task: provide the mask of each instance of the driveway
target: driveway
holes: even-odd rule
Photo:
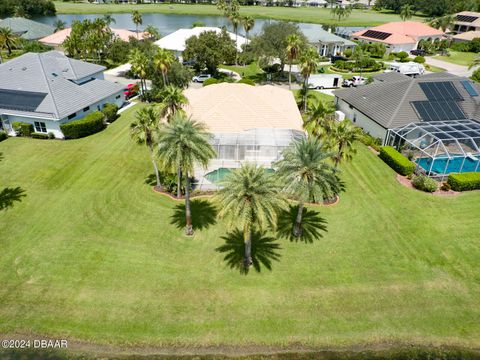
[[[426,57],[426,63],[437,67],[445,69],[448,72],[457,76],[470,77],[475,69],[476,68],[473,68],[469,70],[468,67],[455,64],[451,63],[441,60],[437,59],[434,57]]]

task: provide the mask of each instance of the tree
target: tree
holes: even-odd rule
[[[345,6],[337,5],[337,6],[331,8],[331,13],[338,18],[338,21],[341,21],[342,18],[345,18],[349,17],[352,11],[352,7],[349,5],[350,6]]]
[[[138,49],[132,49],[129,55],[129,62],[131,65],[131,69],[140,79],[140,83],[141,93],[144,94],[146,90],[146,80],[149,64],[149,59],[143,52]]]
[[[54,16],[56,12],[55,6],[53,2],[49,0],[0,0],[0,18],[5,18],[16,15],[23,15],[20,17],[25,17],[29,18],[43,16]]]
[[[274,227],[280,210],[286,207],[286,201],[280,191],[281,189],[274,176],[266,172],[265,169],[254,164],[245,163],[242,167],[231,172],[221,184],[222,187],[213,198],[219,203],[219,217],[229,218],[232,225],[236,221],[244,234],[245,251],[244,258],[244,265],[247,269],[252,263],[251,249],[252,235],[252,230],[257,227],[262,230],[268,227]]]
[[[319,55],[316,49],[312,47],[308,47],[307,49],[303,51],[299,58],[299,62],[300,72],[303,78],[304,97],[303,102],[304,111],[308,110],[307,109],[307,101],[309,78],[311,74],[317,70],[319,59],[320,61]]]
[[[163,108],[161,115],[169,121],[177,115],[177,113],[183,113],[183,108],[188,102],[187,98],[185,97],[181,88],[176,87],[172,85],[168,85],[163,88],[160,93],[160,96]]]
[[[10,28],[0,27],[0,53],[3,49],[7,50],[9,55],[11,54],[13,49],[17,46],[18,41],[18,37],[14,34]]]
[[[170,68],[172,64],[175,60],[173,53],[168,50],[160,48],[159,48],[156,53],[154,57],[153,62],[157,69],[159,69],[162,75],[163,81],[165,85],[168,85],[167,75]]]
[[[54,32],[57,32],[65,29],[66,25],[67,24],[63,21],[59,19],[55,21],[53,25],[54,27]]]
[[[154,168],[156,179],[156,187],[161,191],[161,182],[158,167],[155,156],[156,156],[154,146],[156,145],[155,132],[159,126],[160,117],[153,106],[148,106],[140,109],[136,115],[136,121],[132,122],[130,126],[130,133],[132,138],[139,144],[144,144],[149,148],[152,163]]]
[[[326,146],[318,139],[314,137],[308,137],[294,142],[282,152],[282,159],[273,165],[276,170],[276,176],[278,176],[282,184],[285,184],[284,191],[298,200],[299,205],[298,212],[293,230],[293,235],[297,237],[301,236],[302,232],[302,218],[305,202],[319,202],[337,195],[340,189],[340,184],[335,169],[329,161],[333,154],[327,151]]]
[[[479,66],[480,64],[480,55],[476,55],[478,56],[475,56],[469,66],[469,69],[471,69],[476,66]]]
[[[103,20],[107,26],[110,26],[111,24],[115,24],[116,22],[115,18],[111,15],[110,14],[106,14],[104,15],[103,16]]]
[[[334,152],[333,159],[336,169],[342,161],[351,161],[354,154],[356,154],[355,142],[361,138],[362,134],[361,129],[352,124],[349,120],[345,120],[340,122],[335,122],[329,134],[329,139],[330,137],[332,151]]]
[[[431,26],[437,29],[441,29],[444,33],[448,30],[453,29],[454,24],[457,18],[453,15],[445,15],[445,16],[434,18],[430,23]]]
[[[138,10],[134,10],[131,15],[132,21],[135,24],[136,28],[137,40],[139,37],[139,25],[142,25],[143,21],[143,20],[142,16]]]
[[[199,36],[193,36],[186,40],[186,47],[182,57],[187,61],[191,60],[195,62],[195,66],[198,71],[200,71],[206,68],[210,74],[215,74],[219,65],[223,63],[234,63],[236,54],[236,47],[235,43],[228,34],[224,28],[220,34],[213,31],[202,32]]]
[[[298,57],[301,50],[304,47],[304,43],[303,43],[301,38],[296,34],[292,34],[287,37],[287,56],[289,67],[289,89],[291,89],[291,73],[293,61],[297,60]]]
[[[182,113],[176,113],[169,123],[165,123],[161,125],[158,133],[158,152],[161,162],[165,169],[176,170],[178,178],[178,191],[177,196],[181,195],[181,178],[183,173],[186,179],[185,194],[186,226],[186,235],[190,236],[194,233],[192,225],[192,217],[190,203],[190,178],[193,174],[194,166],[198,164],[205,168],[208,166],[208,161],[216,156],[214,149],[211,145],[212,135],[206,131],[206,125],[188,118]]]
[[[403,5],[400,12],[400,16],[402,20],[403,22],[412,18],[414,13],[412,5],[408,4]]]
[[[150,24],[145,27],[144,32],[148,34],[150,39],[151,38],[154,41],[159,40],[161,37],[160,30],[159,32],[158,28],[153,25]]]
[[[255,24],[255,19],[251,16],[246,16],[242,18],[242,23],[245,31],[246,37],[246,43],[248,46],[249,40],[249,35],[250,31],[254,28]]]
[[[335,110],[334,106],[321,100],[321,99],[316,98],[312,101],[309,101],[307,105],[307,110],[304,116],[304,121],[303,126],[305,130],[311,136],[316,137],[320,139],[325,139],[330,132],[333,123],[331,118]]]

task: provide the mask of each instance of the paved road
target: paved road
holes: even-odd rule
[[[473,68],[469,70],[468,67],[450,63],[437,59],[434,57],[426,57],[426,62],[431,65],[445,69],[448,72],[455,75],[459,76],[463,76],[470,77],[473,72],[476,68]]]

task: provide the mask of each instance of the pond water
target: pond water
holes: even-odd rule
[[[170,14],[146,13],[141,15],[143,16],[143,25],[138,28],[141,30],[148,25],[153,25],[158,28],[162,36],[167,35],[181,28],[190,28],[194,22],[202,21],[207,26],[221,27],[225,26],[232,32],[231,26],[226,18],[219,16],[184,15]],[[60,14],[56,16],[35,18],[35,20],[46,24],[53,25],[56,20],[63,20],[69,27],[73,20],[95,19],[104,15],[90,14],[75,15],[71,14]],[[131,19],[131,14],[111,14],[116,22],[110,26],[112,27],[122,28],[134,30],[135,26]],[[314,33],[323,26],[316,24],[302,23],[298,23],[299,27],[307,36]],[[264,24],[275,22],[275,20],[261,19],[255,19],[255,26],[251,33],[252,35],[260,32]],[[239,27],[239,34],[243,34],[243,28]]]

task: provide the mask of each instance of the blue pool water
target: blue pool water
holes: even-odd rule
[[[439,174],[444,174],[464,172],[469,172],[480,171],[480,166],[479,164],[480,160],[474,160],[470,158],[456,157],[449,161],[448,166],[445,170],[448,160],[447,158],[440,158],[435,160],[432,168],[432,172]],[[420,158],[415,161],[428,172],[433,160],[429,158]],[[462,170],[462,164],[465,158],[465,162]]]

